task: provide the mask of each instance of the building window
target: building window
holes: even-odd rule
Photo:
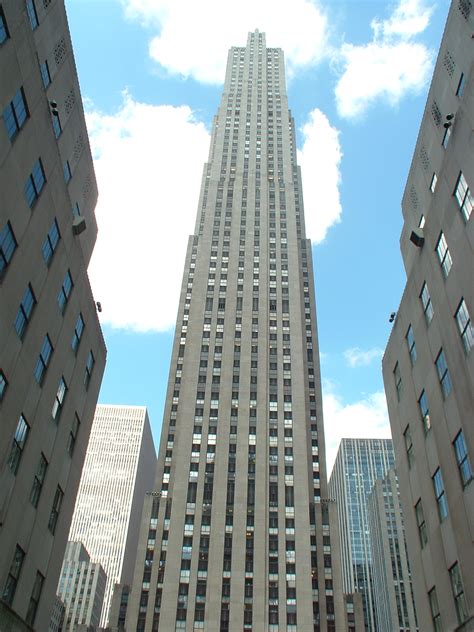
[[[402,392],[402,380],[399,365],[397,361],[393,373],[397,396],[397,400],[400,401]]]
[[[14,324],[15,329],[21,341],[22,341],[36,303],[36,299],[33,292],[31,285],[29,284],[25,292],[16,316]]]
[[[45,62],[40,62],[39,67],[40,65],[40,72],[44,88],[46,88],[50,85],[51,81],[51,77],[47,60],[43,61]]]
[[[13,441],[8,460],[8,466],[15,476],[18,470],[22,455],[26,442],[30,428],[23,414],[21,414],[14,434]]]
[[[466,222],[468,221],[471,215],[474,205],[474,199],[463,174],[462,171],[459,174],[454,193],[457,203],[461,211],[463,217]]]
[[[23,88],[20,88],[11,101],[6,107],[3,112],[3,118],[10,141],[12,141],[16,136],[25,123],[29,115]]]
[[[61,414],[68,388],[66,383],[64,377],[61,377],[52,410],[52,416],[54,421],[58,422]]]
[[[419,499],[415,506],[415,512],[421,546],[423,549],[428,540],[427,534],[427,530],[422,503],[421,499]]]
[[[437,357],[435,362],[439,379],[443,394],[444,399],[451,393],[452,387],[448,369],[443,349],[441,349]]]
[[[77,413],[75,413],[71,428],[69,437],[68,442],[67,451],[70,457],[72,458],[80,426],[80,421]]]
[[[422,287],[420,295],[420,299],[422,304],[426,322],[428,326],[431,322],[434,314],[434,312],[429,292],[426,282],[425,282]]]
[[[56,139],[58,139],[62,132],[62,128],[59,116],[59,114],[52,113],[51,117],[52,125],[54,134]]]
[[[51,511],[48,523],[48,528],[53,535],[54,535],[56,527],[63,498],[64,494],[60,486],[58,484],[55,494]]]
[[[424,390],[423,390],[418,401],[419,408],[424,428],[425,434],[430,430],[431,426],[430,416],[429,412],[428,401],[427,396]]]
[[[458,328],[463,344],[465,351],[469,352],[474,345],[474,330],[464,298],[463,297],[455,314],[455,316]]]
[[[445,129],[442,141],[442,147],[446,149],[448,145],[451,134],[451,127],[450,127],[445,128]]]
[[[68,270],[64,280],[60,291],[58,295],[58,303],[61,313],[64,314],[65,309],[73,287],[73,283],[71,275],[69,270]]]
[[[21,571],[22,565],[25,557],[25,553],[19,545],[16,545],[16,549],[9,571],[3,593],[2,598],[8,605],[12,604]]]
[[[445,237],[443,232],[441,231],[436,247],[436,251],[442,270],[445,279],[448,275],[452,266],[452,260],[447,244]]]
[[[35,619],[43,586],[44,582],[44,576],[38,571],[36,574],[35,583],[34,583],[26,616],[26,623],[33,627]]]
[[[85,326],[82,314],[80,313],[77,320],[73,336],[71,345],[74,352],[77,353],[79,345]]]
[[[404,431],[404,440],[407,456],[409,468],[412,466],[414,459],[414,450],[409,424]]]
[[[85,373],[84,382],[86,389],[88,388],[91,378],[93,370],[95,363],[95,359],[92,350],[89,353],[88,358],[86,364],[86,368]]]
[[[33,484],[30,495],[30,500],[33,506],[37,508],[42,489],[46,474],[48,463],[43,453],[40,458],[34,479]]]
[[[3,9],[0,5],[0,44],[2,44],[9,38],[9,34]]]
[[[56,218],[51,227],[43,244],[42,249],[43,258],[46,264],[49,266],[52,260],[55,251],[59,242],[60,238],[60,234],[58,224]]]
[[[437,181],[437,177],[436,173],[433,173],[432,178],[430,184],[430,190],[433,194],[434,192],[436,187]]]
[[[440,468],[438,468],[435,472],[432,478],[433,482],[435,495],[438,507],[438,510],[440,521],[444,520],[448,514],[448,508],[444,486],[444,484]]]
[[[72,173],[69,161],[67,159],[66,162],[65,161],[63,169],[64,175],[64,179],[67,184],[71,179],[72,177]]]
[[[464,73],[461,73],[456,92],[456,96],[461,97],[462,97],[464,91],[465,85],[465,78]]]
[[[415,363],[417,357],[415,341],[412,326],[410,325],[407,332],[406,336],[406,340],[409,352],[412,365]]]
[[[53,349],[50,339],[48,334],[46,334],[40,353],[34,373],[37,383],[41,386],[43,382],[46,371],[49,364]]]
[[[30,24],[32,30],[35,30],[39,25],[36,9],[35,5],[34,0],[26,0],[26,9]]]
[[[17,243],[11,226],[10,222],[7,223],[0,232],[0,281],[5,270],[9,264],[17,247]]]
[[[465,598],[463,584],[460,571],[459,564],[456,562],[449,570],[451,585],[457,613],[458,621],[461,624],[469,618],[469,614]]]
[[[45,175],[41,159],[38,159],[33,168],[32,172],[29,176],[25,184],[24,191],[25,189],[25,195],[30,208],[32,208],[39,196],[46,182]]]
[[[4,373],[0,368],[0,403],[3,399],[8,385],[8,382]]]
[[[467,486],[473,478],[473,474],[465,440],[461,429],[457,435],[453,443],[454,448],[459,471],[463,487]]]
[[[431,613],[435,632],[443,632],[441,622],[441,616],[437,596],[435,587],[433,587],[428,594],[430,606]]]

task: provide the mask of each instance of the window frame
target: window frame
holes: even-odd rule
[[[18,471],[29,434],[30,426],[22,412],[19,417],[13,438],[7,463],[9,468],[16,477]]]
[[[87,390],[89,387],[95,365],[95,357],[92,350],[90,350],[88,356],[86,364],[84,380],[84,384]]]
[[[410,470],[412,466],[414,461],[414,449],[412,437],[409,423],[405,429],[403,433],[405,449],[407,457],[408,466]]]
[[[36,30],[39,26],[39,22],[36,8],[34,0],[26,0],[26,9],[29,22],[32,31]]]
[[[434,314],[434,310],[429,290],[426,281],[424,281],[419,297],[422,304],[426,325],[429,326],[432,321]]]
[[[3,591],[2,598],[7,604],[11,606],[15,595],[22,568],[26,554],[24,550],[17,544],[16,545],[15,552],[10,567]]]
[[[469,618],[469,613],[465,598],[465,592],[460,570],[458,560],[448,569],[451,587],[459,624],[464,623]]]
[[[31,490],[30,495],[30,501],[33,507],[37,508],[41,494],[47,471],[49,465],[45,455],[41,453],[39,462],[35,473]]]
[[[52,81],[49,66],[48,60],[46,58],[43,62],[39,61],[39,63],[40,73],[44,89],[48,88]]]
[[[5,396],[6,391],[8,387],[9,383],[3,370],[4,369],[0,369],[0,402],[2,402]]]
[[[23,86],[22,85],[4,109],[2,114],[8,137],[11,143],[15,140],[19,133],[26,123],[30,115]]]
[[[14,323],[15,330],[20,340],[24,339],[26,332],[37,302],[31,283],[29,283],[25,291],[16,316]]]
[[[441,348],[436,358],[435,362],[437,373],[443,396],[443,399],[446,399],[452,391],[452,384],[446,359],[443,348]]]
[[[57,248],[61,239],[61,235],[58,223],[56,217],[48,231],[46,238],[43,243],[42,247],[42,251],[43,259],[48,267],[50,266]]]
[[[24,191],[27,202],[30,209],[34,208],[47,182],[44,167],[40,156],[33,166],[31,173],[28,177],[24,187]]]
[[[74,353],[77,354],[80,343],[85,327],[85,322],[82,313],[80,312],[77,319],[72,339],[71,343],[71,347]]]
[[[48,530],[54,535],[57,525],[59,518],[62,502],[64,497],[64,493],[61,487],[58,485],[55,493],[48,523]]]
[[[456,96],[460,98],[461,98],[464,92],[466,81],[465,77],[464,72],[461,72],[461,73],[456,90]]]
[[[401,400],[402,390],[403,386],[399,362],[397,361],[394,368],[393,373],[396,392],[397,400],[399,403]]]
[[[431,430],[431,421],[429,411],[429,407],[428,400],[425,389],[423,389],[420,394],[420,396],[418,399],[418,405],[423,426],[425,435]]]
[[[415,515],[419,536],[421,548],[423,549],[428,541],[427,528],[421,497],[414,506],[415,511]]]
[[[449,513],[444,482],[440,466],[438,467],[432,476],[433,486],[435,497],[437,503],[438,511],[438,515],[441,523],[448,517]]]
[[[9,31],[4,12],[3,8],[0,4],[0,46],[6,42],[10,37]]]
[[[435,586],[433,586],[428,593],[428,597],[433,624],[435,632],[443,632],[441,625],[441,614]]]
[[[25,620],[28,625],[33,626],[36,616],[45,580],[45,577],[38,571],[37,571],[31,594],[26,616]]]
[[[417,357],[416,347],[414,334],[413,329],[410,323],[405,337],[409,353],[412,366],[415,364]]]
[[[46,334],[42,345],[35,369],[34,374],[37,382],[41,387],[44,382],[45,377],[54,349],[50,339],[49,334]]]
[[[64,315],[70,297],[74,287],[72,276],[69,268],[62,283],[61,288],[58,294],[58,304],[61,314]]]
[[[454,315],[465,352],[469,353],[474,346],[474,329],[467,306],[463,297],[462,298]]]
[[[460,429],[453,441],[453,447],[455,455],[461,483],[463,489],[467,487],[474,477],[469,455],[466,443],[462,429]]]
[[[448,276],[453,264],[452,258],[449,249],[446,238],[443,231],[441,231],[438,238],[435,249],[442,272],[444,278],[446,279]]]
[[[67,395],[68,387],[64,376],[61,376],[53,405],[52,412],[52,417],[55,422],[58,423],[64,406],[64,402]]]
[[[464,221],[466,224],[468,222],[474,208],[474,198],[470,188],[462,171],[460,170],[453,193],[453,194]]]
[[[77,413],[75,412],[70,431],[68,440],[67,449],[68,454],[72,458],[74,451],[75,446],[79,432],[80,428],[81,422]]]
[[[10,221],[7,222],[0,233],[0,281],[1,281],[9,265],[18,246],[18,244],[12,227]]]

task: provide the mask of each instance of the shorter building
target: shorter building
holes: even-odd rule
[[[58,587],[58,595],[65,605],[64,621],[61,632],[76,632],[77,626],[98,626],[103,604],[107,577],[105,571],[99,563],[91,561],[89,554],[82,543],[69,541],[67,545]]]
[[[346,438],[341,441],[329,483],[330,497],[335,500],[338,515],[343,587],[344,594],[361,592],[364,612],[365,627],[368,632],[376,632],[377,628],[373,589],[372,554],[369,533],[367,501],[376,480],[385,476],[389,469],[394,466],[394,453],[391,439],[352,439]]]
[[[368,500],[368,508],[369,526],[372,554],[373,590],[378,632],[393,632],[393,630],[403,630],[407,632],[414,632],[418,630],[409,563],[405,540],[404,524],[399,495],[398,480],[394,470],[390,470],[384,479],[376,481]]]

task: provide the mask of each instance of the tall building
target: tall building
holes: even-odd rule
[[[362,596],[365,625],[366,630],[373,632],[378,630],[375,611],[371,543],[369,530],[368,499],[376,480],[385,476],[389,469],[394,466],[394,454],[391,439],[342,439],[339,448],[329,482],[330,497],[335,500],[338,516],[343,588],[345,593],[360,592]]]
[[[406,546],[402,511],[400,506],[398,480],[394,470],[389,470],[385,478],[376,480],[368,499],[369,532],[371,547],[374,599],[378,632],[392,632],[397,629],[406,632],[416,632],[418,628],[413,597],[410,568]]]
[[[67,20],[63,1],[3,0],[0,6],[0,328],[0,629],[5,629],[4,617],[16,617],[41,630],[47,630],[65,547],[82,466],[105,363],[106,351],[86,270],[98,234],[94,211],[98,195]]]
[[[175,334],[154,495],[149,496],[144,509],[139,548],[126,620],[129,630],[278,630],[335,630],[344,625],[344,605],[338,580],[337,540],[330,525],[327,489],[311,243],[305,236],[301,175],[297,165],[294,121],[288,108],[282,49],[266,47],[263,33],[250,33],[246,47],[233,47],[229,52],[223,96],[213,124],[209,162],[205,164],[194,235],[189,238]]]
[[[138,540],[141,513],[145,496],[153,487],[156,465],[156,455],[146,407],[137,406],[98,405],[96,410],[70,530],[69,540],[83,542],[93,561],[101,564],[107,576],[100,626],[106,627],[115,582],[130,583],[132,579]]]
[[[100,621],[106,586],[106,574],[100,563],[92,561],[89,554],[82,543],[69,541],[67,545],[58,586],[57,596],[64,602],[65,608],[64,617],[61,627],[62,632],[76,632],[77,626],[81,625],[98,627]]]
[[[474,123],[473,31],[474,9],[472,1],[454,0],[451,5],[402,202],[404,222],[400,241],[407,282],[383,360],[383,373],[398,472],[419,625],[422,630],[474,629],[474,539],[474,490],[472,465],[474,456],[474,245],[474,157],[472,146]]]

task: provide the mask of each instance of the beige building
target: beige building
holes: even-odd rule
[[[3,0],[0,7],[0,176],[0,406],[1,429],[0,452],[0,630],[8,629],[3,621],[14,614],[39,630],[47,630],[91,424],[105,363],[106,351],[86,270],[96,240],[97,228],[94,213],[97,191],[68,26],[63,1]]]
[[[474,9],[470,1],[458,0],[452,2],[402,202],[404,225],[401,236],[401,249],[407,275],[407,282],[383,361],[383,372],[398,471],[419,628],[424,631],[474,630],[474,489],[472,464],[474,456],[474,258],[474,163],[473,140],[474,118],[474,53],[472,36],[474,31]]]
[[[306,239],[300,170],[297,164],[294,121],[288,108],[282,49],[266,47],[263,33],[250,33],[246,47],[233,47],[229,52],[223,96],[213,126],[209,160],[204,169],[195,232],[189,239],[174,342],[154,493],[145,502],[137,560],[126,620],[126,629],[140,632],[186,630],[333,631],[347,629],[340,577],[337,537],[327,487],[318,344],[311,245]],[[354,616],[354,604],[347,603],[347,613]]]

